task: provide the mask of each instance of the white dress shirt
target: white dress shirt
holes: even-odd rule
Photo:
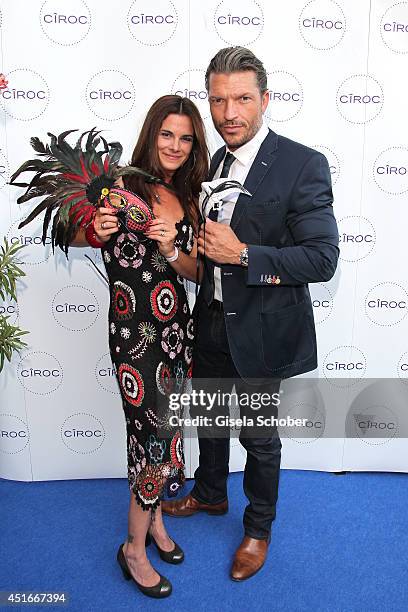
[[[259,130],[252,139],[234,151],[230,151],[227,147],[226,152],[231,152],[236,158],[231,165],[228,177],[229,179],[239,181],[243,186],[252,164],[257,154],[262,143],[265,139],[269,131],[267,126],[264,121]],[[234,194],[224,199],[220,210],[218,214],[217,222],[230,226],[231,219],[238,196]],[[221,276],[221,270],[219,266],[214,266],[214,281],[215,285],[214,292],[214,299],[222,301]],[[218,167],[213,178],[216,179],[220,176],[225,157],[224,157]]]

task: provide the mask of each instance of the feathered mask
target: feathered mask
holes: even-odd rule
[[[42,200],[19,226],[23,227],[45,210],[42,239],[44,244],[49,225],[53,214],[51,236],[52,246],[58,246],[67,253],[70,244],[80,227],[86,228],[93,220],[98,205],[119,209],[118,216],[119,222],[130,232],[134,233],[145,230],[148,222],[155,217],[151,207],[135,194],[124,189],[114,187],[115,182],[122,176],[137,175],[143,177],[146,182],[161,184],[171,189],[165,182],[133,166],[118,167],[123,148],[119,142],[108,143],[98,132],[93,129],[82,134],[73,148],[66,141],[66,136],[78,130],[68,130],[58,136],[48,133],[51,140],[46,146],[37,137],[31,138],[30,143],[38,155],[43,158],[26,161],[11,177],[9,184],[27,188],[24,194],[17,199],[18,205],[40,196]],[[15,181],[23,172],[35,172],[30,183]],[[82,148],[83,139],[87,135],[85,149]]]

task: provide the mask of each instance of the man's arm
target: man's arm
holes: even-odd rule
[[[325,157],[316,152],[307,160],[299,174],[292,191],[290,208],[287,217],[287,225],[293,240],[293,246],[281,247],[248,245],[248,285],[267,285],[269,276],[279,277],[279,286],[300,285],[315,282],[324,282],[330,280],[336,269],[339,254],[337,226],[332,207],[333,200],[329,167]]]

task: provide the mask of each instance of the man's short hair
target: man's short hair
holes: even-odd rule
[[[268,90],[267,83],[267,75],[263,64],[249,49],[238,46],[221,49],[211,60],[206,72],[205,79],[205,84],[207,92],[209,91],[209,79],[211,73],[223,73],[227,74],[240,71],[251,71],[255,72],[258,86],[261,94]]]

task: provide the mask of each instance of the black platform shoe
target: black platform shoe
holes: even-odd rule
[[[179,564],[184,561],[184,554],[183,550],[179,547],[177,543],[174,542],[174,549],[168,552],[161,549],[156,542],[149,532],[148,532],[146,536],[146,547],[150,545],[152,541],[153,541],[157,549],[162,560],[168,563],[173,564]]]
[[[164,598],[169,596],[172,591],[172,585],[167,579],[159,574],[160,578],[159,583],[151,587],[144,586],[137,582],[131,574],[123,550],[123,545],[120,545],[117,555],[117,560],[122,570],[124,578],[127,580],[133,580],[133,581],[142,593],[150,597],[157,598]]]

